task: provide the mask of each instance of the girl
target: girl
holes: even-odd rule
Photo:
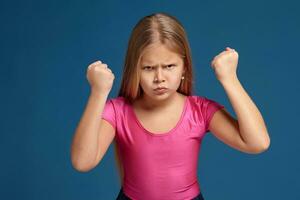
[[[238,60],[238,54],[235,50],[228,47],[211,61],[211,65],[217,79],[223,86],[237,116],[237,120],[228,113],[223,105],[206,97],[192,95],[192,68],[191,53],[186,34],[183,27],[177,19],[165,13],[158,13],[143,17],[134,28],[129,41],[120,91],[117,98],[107,99],[114,81],[114,75],[107,65],[99,61],[90,64],[87,70],[87,78],[91,87],[91,93],[84,112],[74,135],[71,152],[71,158],[74,168],[82,172],[87,172],[99,164],[113,140],[115,141],[115,149],[122,185],[117,199],[150,200],[179,200],[204,199],[197,178],[197,168],[198,156],[202,140],[207,132],[211,132],[220,140],[233,148],[246,153],[259,153],[264,151],[270,146],[270,139],[261,114],[242,86],[238,79],[236,72]]]

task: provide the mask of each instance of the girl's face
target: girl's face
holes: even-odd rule
[[[178,54],[170,50],[165,46],[161,44],[156,44],[147,48],[141,58],[139,67],[140,73],[140,85],[144,92],[146,96],[153,100],[161,100],[166,99],[175,93],[179,87],[182,80],[181,78],[184,73],[184,62],[182,57]],[[162,91],[155,90],[159,87],[167,88]]]

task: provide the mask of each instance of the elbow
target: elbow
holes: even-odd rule
[[[251,151],[250,149],[249,153],[254,154],[259,154],[264,152],[269,149],[270,145],[270,139],[268,139],[268,140],[260,145],[255,147],[256,148],[251,148]]]
[[[77,164],[76,163],[72,161],[71,164],[72,162],[72,166],[76,171],[81,172],[83,173],[88,172],[94,168],[89,166]]]
[[[94,166],[89,164],[78,161],[77,159],[71,158],[71,164],[74,169],[79,172],[86,173],[84,172],[88,172],[94,168]]]
[[[270,145],[270,137],[267,138],[267,139],[262,145],[260,153],[261,153],[269,149]]]
[[[84,159],[82,158],[87,156],[81,156],[76,152],[72,149],[71,150],[70,157],[71,165],[76,171],[84,173],[84,172],[88,172],[94,168],[95,166],[94,162],[91,161],[91,159]]]
[[[254,150],[253,150],[249,153],[255,154],[259,154],[264,152],[269,148],[267,146],[263,146],[265,147],[258,148]]]

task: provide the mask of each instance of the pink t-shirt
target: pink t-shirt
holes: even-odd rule
[[[205,133],[209,132],[208,125],[214,113],[218,110],[224,107],[224,106],[208,98],[199,96],[187,96],[180,119],[175,127],[168,132],[164,133],[154,134],[144,128],[137,118],[132,106],[126,101],[124,97],[118,97],[107,100],[103,111],[102,118],[109,122],[116,130],[115,138],[120,156],[120,160],[123,166],[124,171],[123,190],[126,196],[134,200],[189,200],[197,196],[200,191],[200,186],[197,179],[197,166],[201,143]]]

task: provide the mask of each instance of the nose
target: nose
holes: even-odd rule
[[[165,80],[163,77],[162,70],[159,68],[158,68],[155,74],[154,81],[154,82],[158,82],[158,83],[166,81]]]

